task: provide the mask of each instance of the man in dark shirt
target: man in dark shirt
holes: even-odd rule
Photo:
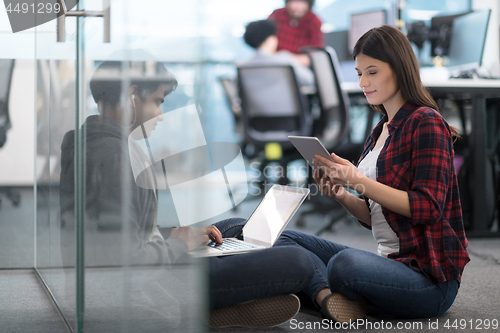
[[[321,31],[322,22],[311,10],[315,0],[285,0],[285,7],[276,10],[270,15],[268,19],[276,21],[278,26],[277,35],[279,41],[278,50],[287,50],[298,55],[301,51],[301,48],[305,46],[324,47],[324,35]],[[309,65],[309,59],[305,54],[300,59],[304,65]]]

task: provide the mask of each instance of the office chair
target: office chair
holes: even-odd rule
[[[239,137],[238,141],[243,144],[243,127],[242,120],[241,101],[238,92],[238,87],[235,78],[231,78],[226,76],[220,76],[219,81],[223,89],[226,100],[231,111],[234,119],[236,132]]]
[[[319,100],[320,114],[314,121],[313,128],[313,135],[318,137],[323,144],[330,152],[334,152],[341,157],[347,159],[356,164],[363,150],[364,142],[352,142],[350,135],[350,103],[346,92],[342,90],[341,85],[342,80],[339,63],[335,52],[330,46],[324,49],[318,48],[308,48],[304,50],[311,60],[311,66],[315,75]],[[335,201],[322,195],[317,195],[311,199],[312,207],[310,211],[302,211],[298,221],[299,226],[304,224],[304,215],[320,212],[330,215],[330,221],[318,231],[317,235],[331,229],[336,221],[347,215],[347,211]],[[375,111],[370,108],[365,130],[365,138],[371,133]],[[309,182],[314,183],[311,173]]]
[[[261,159],[260,170],[262,176],[265,168],[274,159],[266,153],[266,146],[270,148],[269,144],[280,145],[282,154],[277,157],[282,171],[279,181],[282,185],[288,183],[287,170],[288,163],[301,157],[288,139],[288,135],[310,135],[312,131],[312,121],[307,98],[301,94],[292,66],[288,65],[253,66],[243,65],[237,67],[238,77],[239,95],[241,99],[241,104],[245,146],[244,153],[250,158],[260,155]]]
[[[476,199],[473,194],[473,190],[476,185],[474,180],[476,176],[474,166],[473,151],[471,147],[471,138],[467,130],[467,124],[465,106],[465,100],[455,100],[458,109],[461,128],[461,139],[455,140],[454,145],[455,161],[454,159],[455,170],[457,174],[464,226],[466,231],[474,228],[473,211],[473,204]],[[488,139],[488,147],[484,162],[486,166],[486,174],[487,184],[492,184],[484,189],[486,194],[485,199],[485,215],[487,222],[487,227],[492,228],[498,216],[500,205],[500,163],[499,159],[500,143],[500,133],[497,128],[498,120],[490,116],[491,121],[488,130],[491,133]],[[500,103],[489,111],[496,115]]]
[[[0,147],[2,147],[7,139],[7,131],[10,129],[11,125],[9,113],[9,102],[10,92],[15,61],[14,59],[0,59]],[[14,206],[18,206],[20,203],[20,194],[9,187],[0,187],[0,205],[2,201],[2,195],[5,195],[11,201]]]
[[[235,117],[239,119],[241,116],[241,101],[238,94],[238,89],[237,84],[235,79],[223,76],[219,76],[219,80],[222,86],[229,106]]]

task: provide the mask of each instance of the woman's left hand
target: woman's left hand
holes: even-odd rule
[[[340,185],[347,188],[355,189],[363,175],[359,171],[352,163],[345,159],[344,159],[333,153],[331,155],[333,161],[330,160],[320,155],[316,155],[313,161],[316,166],[329,178],[332,184],[336,185]]]

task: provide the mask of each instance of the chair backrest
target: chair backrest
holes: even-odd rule
[[[12,77],[14,66],[15,59],[0,59],[0,106],[1,104],[0,111],[0,116],[6,114],[8,115],[8,105],[11,85]]]
[[[238,94],[238,90],[236,80],[232,78],[221,76],[219,80],[222,86],[228,103],[235,117],[241,117],[241,103],[240,98]]]
[[[346,93],[341,89],[341,77],[340,66],[335,52],[330,46],[323,49],[316,48],[312,49],[305,49],[311,60],[311,66],[315,74],[321,111],[321,114],[317,122],[319,126],[315,130],[315,135],[322,141],[326,148],[333,149],[347,138],[349,133],[349,108],[350,104]]]
[[[310,119],[310,113],[306,98],[301,93],[292,66],[286,65],[252,66],[238,66],[238,83],[242,108],[243,121],[245,128],[245,139],[251,143],[261,146],[269,142],[280,142],[284,148],[292,147],[287,135],[311,135],[312,123]]]
[[[6,131],[11,127],[9,112],[9,100],[15,59],[0,59],[0,147],[4,146],[6,139]]]
[[[225,97],[233,116],[236,134],[238,138],[237,139],[238,142],[243,143],[244,139],[244,131],[241,108],[241,100],[238,93],[238,85],[235,78],[231,78],[226,76],[220,76],[219,81],[223,89]]]

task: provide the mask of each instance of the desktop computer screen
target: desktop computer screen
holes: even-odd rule
[[[471,12],[466,12],[460,14],[441,16],[435,16],[431,18],[431,27],[426,37],[431,41],[431,56],[444,56],[448,55],[449,49],[450,38],[454,19],[469,13]]]
[[[456,18],[453,22],[447,63],[446,64],[450,71],[466,71],[478,69],[481,65],[484,47],[487,33],[490,14],[490,9],[477,11]]]
[[[386,10],[383,9],[379,10],[353,14],[351,16],[351,27],[350,27],[348,40],[349,54],[351,54],[358,39],[366,32],[372,28],[381,26],[386,24]]]

